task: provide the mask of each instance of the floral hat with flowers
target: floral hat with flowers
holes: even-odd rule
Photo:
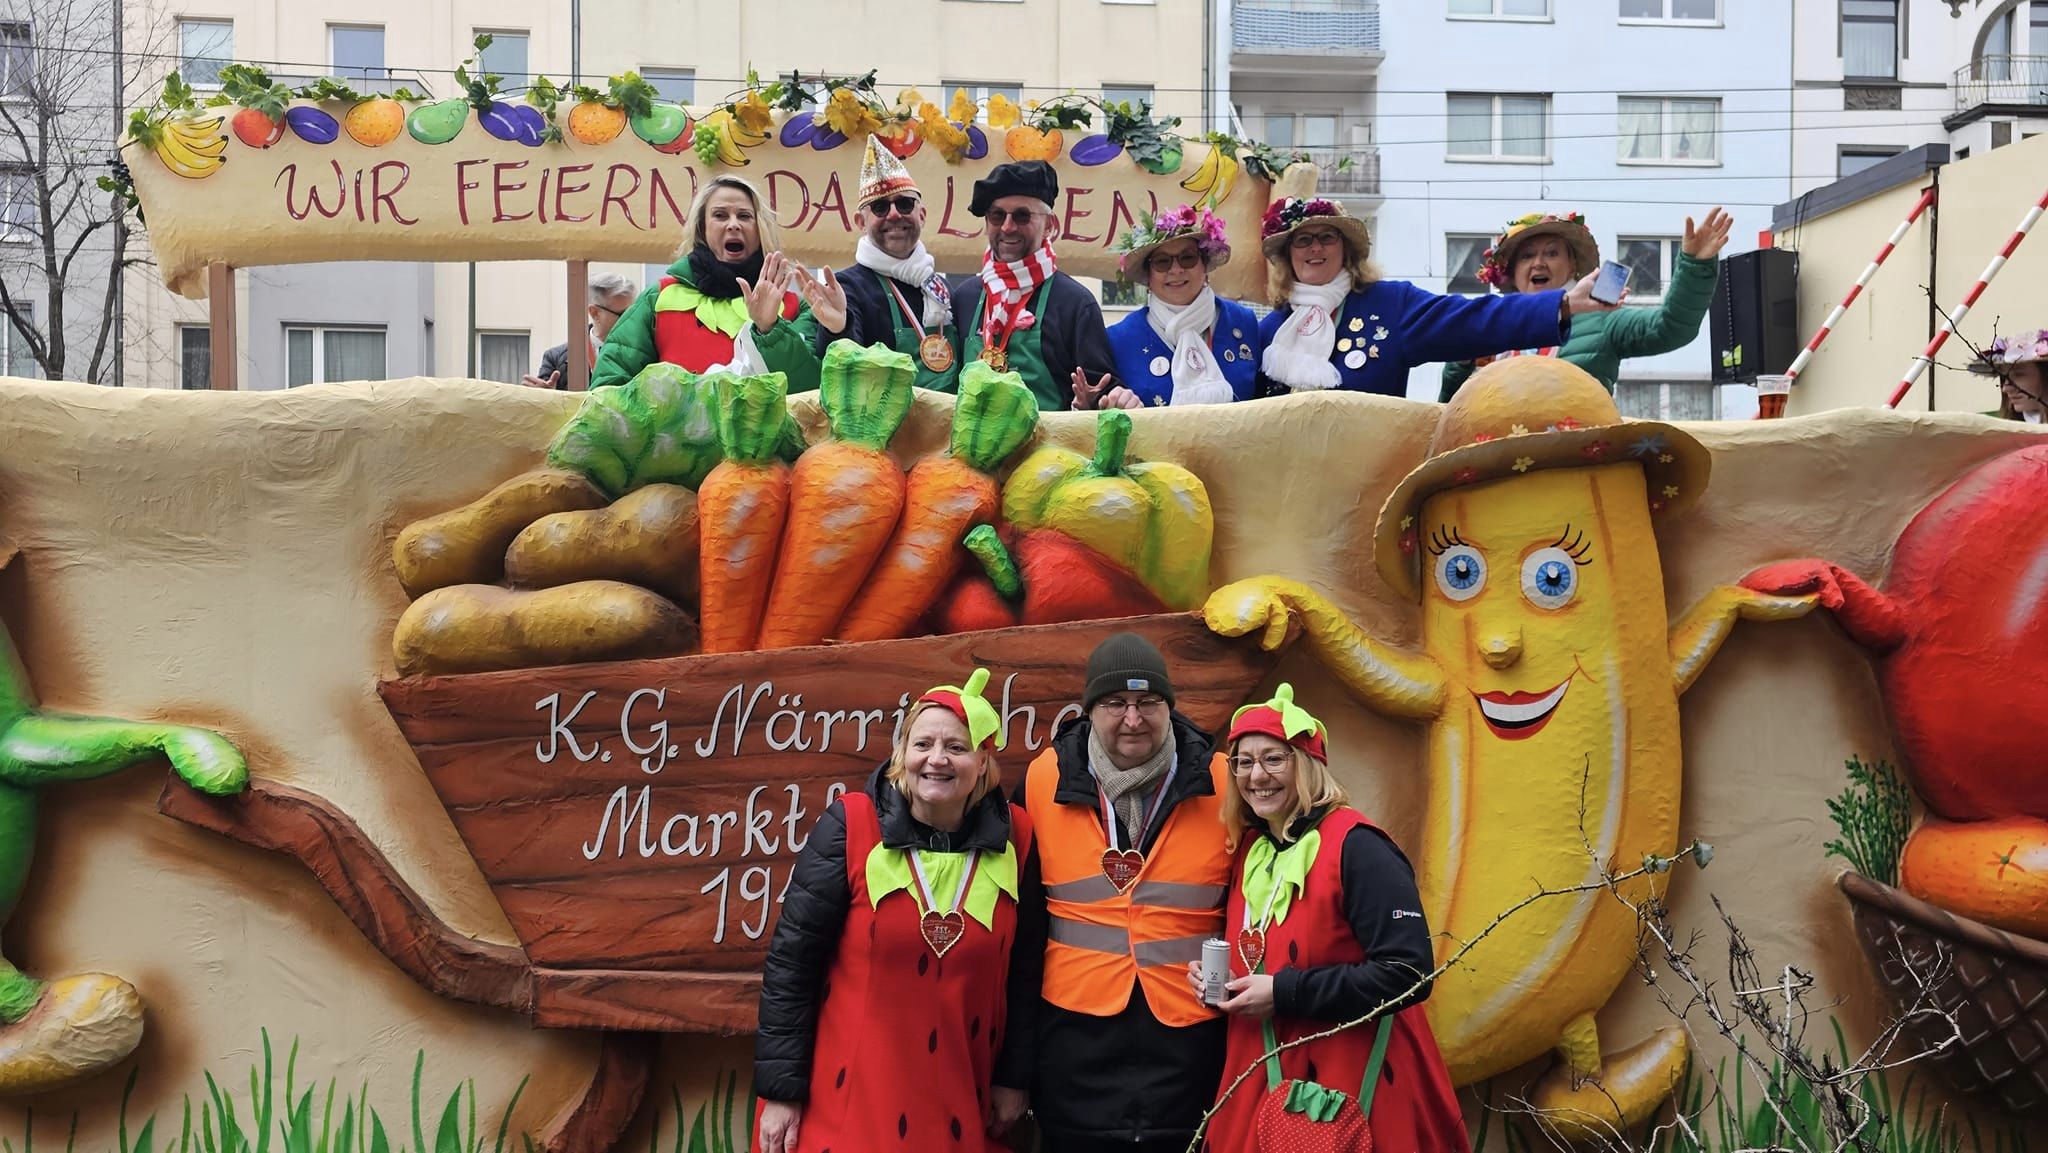
[[[1118,237],[1111,250],[1119,254],[1119,277],[1126,282],[1137,283],[1144,281],[1147,261],[1152,252],[1162,244],[1192,237],[1208,268],[1213,269],[1228,262],[1231,252],[1223,219],[1205,207],[1183,205],[1157,214],[1141,213],[1136,225]]]
[[[1294,232],[1308,224],[1326,224],[1345,237],[1354,251],[1354,258],[1362,260],[1370,256],[1371,240],[1369,231],[1363,221],[1349,215],[1339,203],[1320,197],[1287,197],[1270,203],[1263,217],[1261,229],[1262,252],[1270,260],[1280,259]]]
[[[2001,368],[2015,364],[2048,361],[2048,328],[2025,333],[2012,337],[1995,337],[1970,367],[1971,371],[1982,374],[1998,374]]]
[[[1591,272],[1599,265],[1598,244],[1586,225],[1584,215],[1578,211],[1562,214],[1529,213],[1510,221],[1482,256],[1482,264],[1477,274],[1481,281],[1504,292],[1513,292],[1513,269],[1520,246],[1528,240],[1545,235],[1557,236],[1565,240],[1572,253],[1575,279]]]

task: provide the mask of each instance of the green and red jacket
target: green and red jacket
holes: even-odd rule
[[[737,308],[738,324],[748,324],[743,301],[709,301],[697,293],[686,257],[671,264],[666,277],[645,289],[614,326],[600,350],[591,376],[590,387],[628,383],[649,364],[664,360],[696,373],[730,360],[739,328],[733,322],[729,309]],[[783,316],[767,333],[755,332],[755,341],[769,370],[785,374],[790,394],[818,388],[820,360],[812,348],[815,322],[794,292],[785,296]],[[698,314],[707,306],[729,314],[706,322]]]

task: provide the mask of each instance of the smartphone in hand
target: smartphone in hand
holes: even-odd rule
[[[1633,271],[1627,266],[1612,260],[1604,260],[1599,267],[1596,279],[1590,293],[1593,300],[1602,304],[1613,305],[1619,303]]]

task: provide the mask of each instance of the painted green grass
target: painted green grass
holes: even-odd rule
[[[262,1033],[262,1062],[249,1068],[247,1099],[239,1100],[207,1071],[203,1095],[186,1094],[175,1139],[153,1114],[130,1133],[129,1107],[139,1070],[131,1070],[121,1096],[116,1153],[486,1153],[540,1153],[531,1133],[513,1131],[510,1119],[530,1079],[523,1077],[490,1130],[480,1128],[474,1080],[464,1080],[435,1110],[423,1095],[425,1051],[417,1051],[411,1079],[408,1112],[390,1123],[370,1101],[367,1081],[352,1094],[340,1092],[338,1079],[302,1087],[297,1082],[298,1043],[295,1039],[286,1059],[282,1085],[276,1080],[273,1046],[267,1030]],[[678,1090],[670,1086],[670,1106],[674,1132],[674,1153],[741,1153],[750,1148],[754,1098],[738,1096],[738,1072],[721,1073],[713,1099],[697,1105],[685,1139],[685,1108]],[[26,1111],[19,1142],[0,1136],[0,1153],[35,1153],[35,1115]],[[72,1113],[63,1153],[75,1153],[79,1114]],[[656,1111],[648,1153],[658,1153],[664,1117]],[[431,1142],[426,1123],[433,1117]]]
[[[1628,1148],[1646,1153],[1726,1153],[1731,1150],[1768,1149],[1830,1153],[1836,1147],[1827,1140],[1820,1105],[1808,1083],[1787,1073],[1780,1061],[1773,1061],[1769,1075],[1777,1092],[1766,1096],[1746,1072],[1735,1076],[1726,1058],[1717,1068],[1717,1079],[1727,1092],[1710,1096],[1709,1084],[1695,1062],[1674,1097],[1700,1139],[1667,1128],[1659,1133],[1654,1123],[1645,1126]],[[1896,1096],[1892,1092],[1886,1071],[1864,1078],[1857,1093],[1877,1122],[1862,1131],[1858,1153],[2031,1153],[2027,1137],[2016,1125],[1985,1132],[1972,1120],[1951,1120],[1912,1074],[1905,1077]],[[1553,1147],[1533,1139],[1517,1125],[1503,1124],[1499,1132],[1504,1153],[1536,1153]],[[1483,1151],[1494,1119],[1490,1083],[1472,1148]],[[1841,1027],[1834,1022],[1836,1069],[1852,1061]],[[1781,1098],[1781,1105],[1773,1109],[1769,1096]]]

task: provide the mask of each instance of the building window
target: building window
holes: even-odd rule
[[[180,72],[183,79],[196,88],[215,88],[219,86],[219,70],[233,59],[233,21],[182,19],[178,21]]]
[[[13,22],[0,22],[0,98],[18,98],[28,95],[34,78],[34,58],[31,28],[27,23]]]
[[[516,385],[529,370],[530,336],[527,331],[512,332],[479,332],[478,369],[481,379]]]
[[[1618,159],[1622,162],[1655,163],[1718,163],[1719,99],[1684,99],[1649,97],[1621,97],[1618,104]]]
[[[1550,15],[1550,0],[1449,0],[1448,13],[1453,17],[1488,19],[1548,19]]]
[[[478,29],[477,36],[489,35],[492,41],[481,53],[478,63],[483,73],[501,76],[506,89],[523,89],[531,83],[529,68],[529,37],[526,31],[498,31]]]
[[[1619,15],[1622,20],[1709,24],[1718,23],[1720,19],[1720,0],[1620,0]]]
[[[2029,7],[2029,53],[2036,55],[2048,55],[2048,0],[2031,0]]]
[[[1101,305],[1106,308],[1118,308],[1135,309],[1146,304],[1147,292],[1144,286],[1106,279],[1102,283],[1099,296]]]
[[[655,88],[660,99],[686,105],[694,102],[695,74],[692,68],[643,67],[640,72],[642,78]]]
[[[1489,291],[1488,286],[1478,277],[1484,254],[1492,242],[1492,237],[1484,234],[1454,234],[1446,234],[1446,267],[1449,275],[1446,291],[1454,294],[1483,295]]]
[[[385,66],[385,29],[381,26],[357,26],[329,25],[330,67],[335,77],[358,89],[374,92],[382,91],[390,86],[390,72]]]
[[[206,390],[211,388],[211,329],[205,324],[178,325],[180,368],[180,388],[186,390]]]
[[[0,166],[0,243],[27,243],[35,238],[39,215],[36,193],[34,169],[23,166]]]
[[[1655,303],[1661,299],[1674,269],[1677,254],[1681,251],[1682,239],[1675,237],[1623,237],[1617,240],[1618,261],[1631,270],[1628,286],[1628,303],[1633,304]]]
[[[21,328],[34,326],[34,305],[17,299],[10,313],[0,315],[0,344],[4,344],[4,349],[0,349],[0,356],[4,356],[4,370],[6,375],[28,379],[40,378],[43,374],[37,362],[29,341],[22,333]]]
[[[1845,77],[1864,79],[1896,79],[1898,48],[1898,0],[1841,0],[1841,41]]]
[[[1129,104],[1134,111],[1142,106],[1152,106],[1155,100],[1154,87],[1150,85],[1105,85],[1102,90],[1102,100],[1105,105]]]
[[[1447,96],[1448,117],[1447,156],[1452,159],[1539,160],[1547,155],[1547,116],[1550,97],[1544,95],[1451,94]]]
[[[334,327],[286,326],[286,383],[289,388],[316,383],[386,379],[386,331],[381,327]]]
[[[980,84],[969,81],[952,80],[942,82],[941,86],[946,96],[946,106],[950,107],[950,102],[956,93],[963,91],[978,104],[977,121],[986,123],[988,100],[994,95],[999,94],[1021,109],[1022,103],[1022,87],[1018,84]]]
[[[1841,146],[1838,155],[1838,179],[1850,176],[1873,167],[1902,152],[1904,148],[1897,146]]]

